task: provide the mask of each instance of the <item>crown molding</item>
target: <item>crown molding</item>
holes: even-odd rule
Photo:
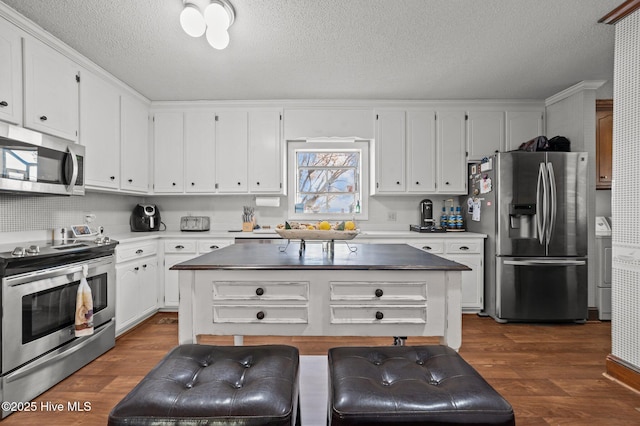
[[[576,84],[550,97],[545,100],[545,106],[549,106],[567,98],[577,93],[581,92],[585,90],[595,90],[601,87],[607,80],[587,80]]]

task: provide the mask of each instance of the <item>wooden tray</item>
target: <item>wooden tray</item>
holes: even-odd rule
[[[305,230],[283,229],[276,229],[275,231],[283,238],[288,239],[313,240],[321,240],[325,241],[332,240],[350,240],[356,237],[360,231],[356,230],[348,231],[324,230]]]

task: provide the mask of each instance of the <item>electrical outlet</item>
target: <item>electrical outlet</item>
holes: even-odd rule
[[[397,219],[397,212],[393,211],[392,212],[388,212],[387,216],[387,220],[390,221],[396,221]]]
[[[84,212],[84,217],[85,223],[89,224],[93,222],[96,218],[96,215],[91,212]]]

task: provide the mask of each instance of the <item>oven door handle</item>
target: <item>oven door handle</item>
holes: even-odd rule
[[[94,329],[94,334],[85,338],[79,338],[70,342],[76,344],[70,347],[65,345],[26,365],[6,375],[4,379],[8,382],[18,380],[32,373],[33,370],[42,368],[74,353],[92,344],[100,336],[104,333],[107,332],[114,319],[111,319],[110,321]]]
[[[68,265],[64,265],[57,267],[48,268],[40,271],[34,271],[10,277],[3,280],[7,285],[12,287],[41,280],[58,276],[64,276],[82,272],[85,265],[90,269],[113,263],[113,256],[112,255]]]

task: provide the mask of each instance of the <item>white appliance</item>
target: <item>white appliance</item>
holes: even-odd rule
[[[610,217],[597,217],[595,222],[596,232],[596,250],[597,254],[596,271],[596,304],[600,320],[611,320],[612,308],[611,288],[612,274],[612,240],[611,236],[612,230],[612,222]]]

